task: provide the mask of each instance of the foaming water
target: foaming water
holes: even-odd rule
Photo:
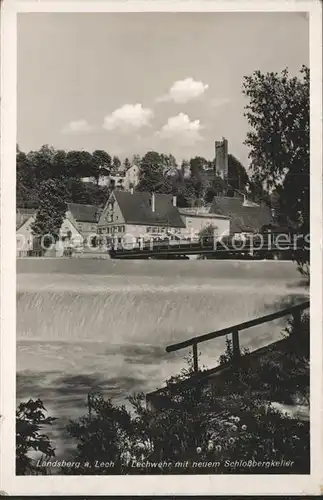
[[[29,274],[26,267],[18,274],[17,299],[17,399],[41,397],[53,415],[60,416],[62,420],[83,413],[87,391],[99,389],[120,403],[130,394],[136,391],[148,392],[162,385],[165,380],[185,367],[184,357],[188,351],[166,354],[165,349],[167,345],[244,321],[285,307],[289,304],[303,299],[305,291],[298,283],[297,270],[288,263],[258,263],[186,262],[123,262],[90,262],[83,260],[71,261],[70,273],[66,272],[67,261],[40,261],[38,271],[33,260]],[[278,321],[247,330],[239,336],[241,345],[252,350],[280,338],[285,321]],[[224,350],[224,338],[201,344],[201,363],[209,367],[214,366]]]

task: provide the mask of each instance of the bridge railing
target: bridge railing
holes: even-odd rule
[[[310,302],[308,301],[270,314],[269,314],[241,323],[199,336],[191,338],[185,341],[171,345],[166,347],[166,352],[173,352],[192,346],[193,352],[193,368],[195,373],[199,372],[198,363],[198,344],[217,338],[232,334],[233,361],[238,361],[241,355],[239,340],[239,332],[252,327],[272,321],[279,318],[292,315],[296,324],[301,325],[301,315],[303,311],[309,308]]]
[[[163,241],[156,240],[146,241],[136,245],[130,244],[130,247],[125,247],[120,243],[115,244],[109,253],[113,257],[119,257],[135,255],[155,254],[156,255],[167,252],[173,254],[177,252],[182,254],[195,252],[198,253],[213,253],[220,256],[224,254],[233,254],[250,253],[250,255],[261,255],[274,254],[275,252],[297,254],[297,252],[304,252],[309,251],[309,240],[308,242],[302,234],[292,240],[291,236],[287,234],[281,234],[287,238],[280,241],[271,234],[257,234],[240,240],[230,236],[220,239],[209,237],[204,238],[197,241],[184,240],[178,241],[171,241],[167,240]]]

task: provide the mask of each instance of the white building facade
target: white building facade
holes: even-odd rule
[[[208,227],[213,226],[216,235],[220,238],[226,235],[230,235],[230,219],[228,216],[224,216],[210,213],[208,209],[204,210],[200,208],[196,209],[190,209],[192,208],[184,209],[179,208],[179,212],[184,222],[185,226],[185,231],[187,235],[192,237],[193,239],[198,237],[198,235],[204,228]]]

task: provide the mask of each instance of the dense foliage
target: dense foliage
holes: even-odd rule
[[[72,151],[66,152],[62,150],[57,150],[46,145],[41,147],[39,151],[31,151],[27,154],[23,152],[17,147],[16,161],[17,167],[17,206],[28,208],[39,208],[41,201],[39,197],[40,187],[43,182],[51,180],[60,187],[64,186],[64,190],[67,202],[90,204],[101,206],[105,203],[109,192],[108,188],[97,185],[100,177],[109,174],[113,168],[112,161],[110,155],[104,151],[99,150],[95,151],[91,154],[86,151]],[[81,181],[81,177],[94,177],[94,183],[85,183]]]
[[[137,164],[140,170],[137,190],[169,194],[174,193],[178,198],[178,205],[183,207],[201,205],[211,202],[215,194],[220,194],[223,190],[223,181],[214,175],[214,161],[209,161],[201,157],[195,157],[178,165],[174,156],[154,151],[149,151],[141,157],[134,155],[131,162],[127,157],[122,164],[117,156],[112,157],[104,150],[97,150],[92,153],[85,151],[69,151],[57,150],[46,145],[41,147],[39,151],[32,151],[26,154],[17,147],[17,207],[38,208],[42,202],[40,198],[40,187],[43,182],[51,180],[63,190],[65,194],[66,202],[89,204],[100,206],[104,205],[110,192],[108,187],[98,185],[101,177],[114,173],[122,174],[131,164]],[[249,181],[246,171],[242,165],[233,155],[229,155],[228,167],[231,194],[236,190],[244,191]],[[92,177],[94,182],[81,182],[84,177]],[[117,182],[116,189],[122,188]]]
[[[39,202],[39,206],[36,212],[35,219],[31,226],[34,236],[41,238],[47,234],[50,239],[54,238],[56,242],[59,236],[59,232],[63,222],[67,208],[65,187],[63,183],[49,179],[41,182],[38,196]],[[49,241],[49,244],[54,243]]]
[[[34,460],[30,456],[31,452],[41,453],[41,459],[48,459],[55,456],[55,451],[47,435],[40,432],[44,425],[51,425],[56,419],[46,415],[46,410],[41,400],[38,399],[34,401],[30,399],[28,402],[20,404],[16,412],[16,474],[19,475],[46,473],[46,469],[37,467]]]
[[[286,68],[280,74],[272,72],[264,74],[256,70],[252,75],[244,78],[243,92],[250,102],[246,105],[245,115],[251,128],[247,135],[245,143],[250,149],[251,168],[253,181],[265,187],[266,191],[275,189],[279,196],[283,213],[287,216],[287,221],[306,231],[309,231],[309,174],[310,146],[309,101],[310,97],[309,88],[309,68],[302,66],[299,76],[291,77]]]

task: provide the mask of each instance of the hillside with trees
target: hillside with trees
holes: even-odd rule
[[[176,194],[178,198],[178,205],[182,207],[199,206],[211,203],[214,195],[222,193],[223,187],[223,181],[215,176],[215,163],[199,156],[183,162],[179,165],[173,155],[153,151],[149,151],[141,157],[135,155],[131,162],[127,157],[122,164],[119,158],[101,150],[97,150],[92,153],[85,151],[71,151],[57,150],[45,144],[38,151],[22,152],[17,145],[17,206],[27,208],[38,208],[41,201],[40,195],[42,183],[51,180],[63,189],[66,197],[66,202],[89,204],[103,206],[110,192],[108,187],[99,185],[100,178],[112,174],[122,174],[133,163],[137,164],[140,169],[137,190],[168,194]],[[228,160],[230,191],[229,195],[233,195],[235,190],[244,191],[250,182],[247,172],[243,166],[231,153]],[[81,180],[85,177],[91,177],[95,181],[86,183]],[[117,182],[116,189],[121,189]]]

